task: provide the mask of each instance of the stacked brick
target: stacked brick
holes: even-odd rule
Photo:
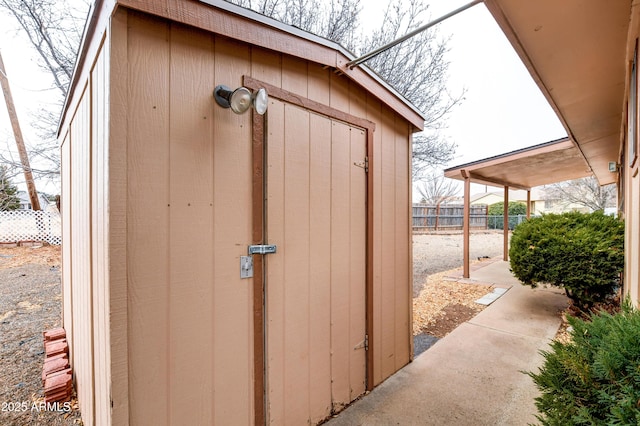
[[[44,339],[45,355],[42,378],[46,403],[59,402],[65,402],[71,400],[72,390],[72,372],[69,365],[68,350],[68,345],[66,339],[66,333],[64,328],[56,328],[43,332]]]

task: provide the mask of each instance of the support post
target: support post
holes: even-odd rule
[[[508,262],[508,243],[509,221],[508,207],[509,201],[509,187],[504,185],[504,198],[503,221],[503,234],[504,238],[503,247],[503,260]]]
[[[527,190],[527,203],[526,218],[529,219],[530,219],[531,213],[531,190]]]
[[[463,278],[470,278],[470,214],[470,177],[463,170],[464,182],[464,198],[463,221]]]

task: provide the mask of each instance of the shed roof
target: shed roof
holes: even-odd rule
[[[318,63],[331,68],[336,72],[345,75],[402,116],[412,124],[414,131],[423,130],[425,117],[422,112],[368,67],[361,66],[350,69],[345,64],[356,57],[337,43],[278,21],[253,11],[222,0],[96,0],[90,11],[72,81],[60,122],[62,127],[73,99],[77,94],[77,83],[83,80],[79,77],[86,72],[93,58],[92,54],[100,43],[102,33],[108,24],[110,17],[118,7],[125,7],[205,30],[258,46]]]
[[[624,119],[625,79],[628,54],[626,43],[632,0],[602,1],[568,0],[540,0],[525,2],[518,0],[486,0],[485,4],[509,40],[556,113],[566,130],[598,180],[602,185],[615,182],[616,174],[608,172],[608,162],[618,160]]]
[[[592,173],[576,146],[567,137],[476,161],[449,168],[444,171],[445,176],[453,179],[464,180],[467,175],[473,182],[491,185],[508,186],[514,188],[528,190],[533,187],[590,176]]]

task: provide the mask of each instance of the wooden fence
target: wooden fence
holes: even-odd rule
[[[423,232],[441,230],[463,230],[464,205],[445,205],[437,206],[422,204],[413,204],[413,232]],[[487,205],[472,205],[470,208],[470,225],[471,229],[488,229],[489,222]]]
[[[413,232],[419,233],[424,232],[450,230],[463,230],[464,205],[453,205],[435,206],[423,204],[413,204]],[[483,230],[488,229],[499,230],[503,229],[504,223],[504,217],[501,215],[488,215],[488,205],[472,205],[470,208],[470,229]],[[509,229],[513,230],[516,226],[526,220],[526,215],[509,216]]]

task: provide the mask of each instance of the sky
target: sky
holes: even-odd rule
[[[450,113],[444,136],[457,144],[456,157],[447,167],[458,165],[564,137],[566,133],[554,113],[502,32],[483,4],[479,4],[437,25],[440,36],[450,37],[447,58],[450,62],[448,86],[451,93],[459,93],[466,88],[465,100]],[[49,78],[40,72],[36,64],[36,54],[28,44],[16,31],[15,24],[6,15],[0,14],[0,46],[21,125],[27,144],[38,140],[31,126],[32,120],[31,111],[37,110],[44,103],[50,102],[53,91],[45,90],[51,86]],[[362,0],[363,8],[362,21],[377,26],[381,23],[387,0]],[[0,152],[6,153],[8,149],[14,149],[15,144],[4,102],[0,102]],[[471,0],[429,0],[432,20],[469,2]],[[59,193],[58,183],[43,182],[39,185],[45,192]],[[484,187],[475,186],[471,192],[484,191]]]

